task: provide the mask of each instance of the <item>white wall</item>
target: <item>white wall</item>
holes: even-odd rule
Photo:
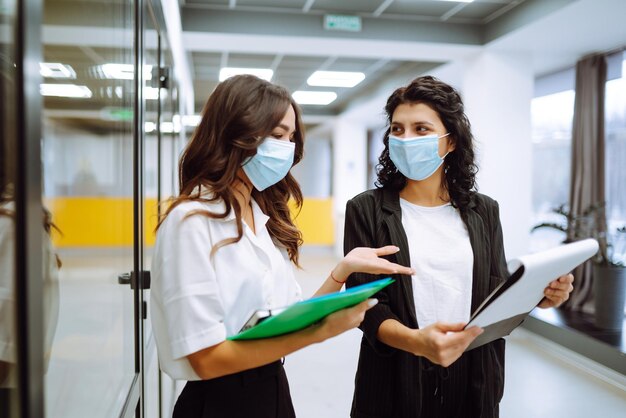
[[[335,237],[335,251],[338,256],[343,256],[343,233],[345,206],[347,201],[367,188],[367,127],[360,122],[352,119],[339,117],[334,122],[332,129],[333,181],[332,188],[336,230]]]
[[[531,54],[484,51],[464,61],[442,67],[433,72],[435,76],[455,86],[461,92],[476,141],[477,159],[479,170],[477,181],[479,191],[499,201],[507,257],[511,258],[529,252],[530,230],[532,211],[532,155],[530,102],[533,96],[534,79]]]
[[[327,198],[331,195],[332,155],[331,139],[317,136],[306,137],[304,148],[304,158],[291,171],[292,174],[300,184],[304,197]]]

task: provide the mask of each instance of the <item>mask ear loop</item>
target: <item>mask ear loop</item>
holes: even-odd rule
[[[450,154],[451,151],[447,151],[442,158],[441,156],[440,158],[445,161],[446,156],[449,154]],[[437,138],[440,139],[446,137],[450,135],[450,132],[447,133]],[[449,167],[449,165],[447,165],[444,169],[444,173],[447,174]]]

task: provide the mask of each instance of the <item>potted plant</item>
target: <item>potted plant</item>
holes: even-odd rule
[[[564,204],[552,210],[565,218],[563,223],[551,222],[542,223],[533,227],[532,231],[542,228],[552,228],[566,233],[565,243],[587,238],[595,238],[599,245],[599,252],[592,258],[593,268],[593,287],[595,311],[595,325],[600,328],[614,330],[622,330],[624,315],[624,303],[626,292],[626,225],[616,228],[607,229],[604,203],[589,206],[580,216],[573,216]]]

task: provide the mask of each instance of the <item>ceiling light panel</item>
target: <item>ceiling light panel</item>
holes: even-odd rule
[[[305,1],[303,0],[298,1],[290,0],[271,0],[268,5],[270,7],[293,9],[293,11],[297,12],[301,12]],[[259,0],[236,0],[236,7],[242,6],[246,6],[259,7]]]
[[[195,114],[193,115],[183,115],[182,120],[183,127],[184,126],[189,127],[193,127],[198,126],[200,122],[202,117],[200,114]]]
[[[326,71],[315,71],[307,80],[307,84],[311,86],[338,87],[345,87],[350,88],[355,86],[365,79],[365,74],[361,72]]]
[[[73,68],[69,65],[60,63],[40,63],[40,72],[41,76],[46,78],[65,79],[76,79],[76,73]]]
[[[402,0],[396,0],[383,12],[382,16],[389,15],[406,15],[419,16],[427,18],[439,18],[461,3],[457,2],[432,0],[428,1]]]
[[[477,2],[471,5],[468,5],[462,9],[456,12],[453,16],[455,18],[480,19],[480,20],[484,19],[488,17],[494,13],[499,11],[503,9],[510,9],[510,4],[504,3],[481,2]]]
[[[377,9],[384,0],[343,0],[339,1],[335,0],[317,0],[313,2],[311,9],[313,11],[324,11],[331,13],[346,14],[353,15],[359,12],[366,13],[370,13]]]
[[[134,64],[120,64],[108,63],[100,66],[100,70],[105,78],[109,79],[128,80],[134,80]],[[144,80],[152,80],[152,65],[144,65],[143,72]]]
[[[337,94],[333,92],[323,91],[303,91],[295,91],[292,96],[297,103],[301,105],[327,105],[333,102],[337,98]]]
[[[83,85],[65,84],[40,84],[40,93],[44,96],[74,98],[92,98],[92,91],[87,87]]]
[[[159,89],[155,87],[144,87],[144,98],[147,100],[158,100],[159,98]],[[169,97],[168,96],[168,94],[167,89],[161,87],[160,92],[161,99]]]

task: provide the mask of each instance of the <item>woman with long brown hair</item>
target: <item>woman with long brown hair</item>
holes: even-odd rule
[[[234,76],[219,84],[206,103],[200,123],[180,160],[180,194],[172,203],[158,229],[152,272],[153,281],[151,295],[152,319],[161,368],[173,378],[188,381],[175,406],[174,417],[295,417],[281,358],[303,347],[326,340],[356,326],[362,321],[365,311],[377,302],[370,300],[328,316],[321,323],[298,332],[267,339],[247,341],[229,341],[226,337],[237,333],[254,310],[288,305],[301,299],[301,291],[295,279],[292,264],[297,266],[301,234],[292,221],[288,203],[292,198],[298,206],[302,204],[302,194],[297,182],[289,173],[290,168],[301,160],[303,153],[303,130],[298,107],[285,89],[253,76]],[[380,248],[357,248],[340,261],[315,295],[338,291],[348,276],[355,271],[385,274],[397,272],[409,274],[411,270],[378,257],[398,251],[395,246]]]

